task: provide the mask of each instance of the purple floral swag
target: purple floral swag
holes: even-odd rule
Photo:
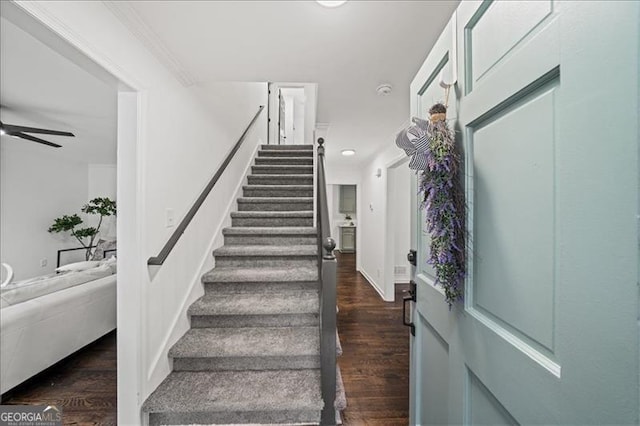
[[[460,154],[455,144],[455,135],[445,121],[446,107],[441,104],[435,104],[429,111],[432,120],[412,119],[414,125],[410,126],[399,133],[396,138],[396,143],[411,159],[409,165],[410,169],[417,170],[419,181],[419,193],[423,194],[422,208],[426,209],[426,218],[427,230],[431,237],[430,257],[426,262],[432,265],[436,273],[436,283],[444,288],[447,303],[451,307],[454,302],[463,298],[464,281],[466,274],[466,242],[465,219],[466,209],[460,174]]]

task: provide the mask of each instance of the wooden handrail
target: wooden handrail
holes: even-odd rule
[[[257,112],[223,162],[215,174],[209,182],[181,222],[163,247],[158,255],[149,258],[147,264],[150,266],[159,266],[163,264],[171,252],[193,218],[206,199],[209,194],[241,146],[251,128],[264,108],[264,106],[260,106]]]
[[[329,214],[327,196],[324,157],[324,138],[318,138],[317,183],[318,187],[317,194],[317,220],[319,255],[320,299],[320,351],[321,373],[321,391],[324,404],[321,415],[321,425],[335,425],[336,373],[336,330],[337,324],[336,307],[337,262],[333,252],[336,245],[334,239],[330,236]]]

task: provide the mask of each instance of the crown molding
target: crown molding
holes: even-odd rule
[[[131,3],[122,1],[117,1],[103,0],[102,2],[125,26],[135,37],[139,39],[148,50],[156,57],[183,86],[188,87],[195,85],[197,80],[183,65],[164,43],[156,32],[147,24],[139,13],[135,9]]]

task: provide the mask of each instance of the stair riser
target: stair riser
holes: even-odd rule
[[[294,268],[317,267],[317,257],[303,256],[298,257],[284,256],[216,256],[215,261],[216,267],[238,267],[247,268],[270,267],[287,267]]]
[[[191,315],[191,328],[229,328],[252,327],[282,327],[305,326],[315,326],[319,324],[319,316],[316,314],[280,314],[278,315]]]
[[[297,167],[290,167],[284,166],[278,167],[252,166],[252,174],[258,174],[262,175],[267,174],[313,174],[313,166]]]
[[[245,187],[243,191],[244,197],[313,197],[313,187],[301,189],[302,188],[269,188],[271,189],[257,188]]]
[[[237,227],[273,227],[296,226],[313,226],[313,218],[304,218],[294,217],[292,218],[232,218],[232,226]]]
[[[208,282],[204,281],[205,293],[209,294],[214,293],[224,293],[228,294],[239,293],[258,293],[306,290],[318,290],[319,286],[318,281],[288,282]]]
[[[309,144],[310,145],[261,145],[260,149],[263,150],[274,150],[278,151],[297,150],[306,150],[313,151],[313,146]]]
[[[191,412],[182,413],[178,412],[166,413],[149,413],[149,425],[183,425],[206,424],[306,424],[317,424],[320,417],[320,411],[318,410],[254,411],[245,411],[229,410],[231,411],[209,412],[199,412],[195,413]]]
[[[228,235],[224,237],[224,245],[269,245],[280,246],[303,245],[310,245],[317,244],[317,236],[313,235],[307,236],[267,235]]]
[[[238,210],[241,211],[308,211],[313,210],[313,201],[295,202],[268,202],[268,199],[263,202],[245,202],[238,200]]]
[[[226,357],[204,358],[173,358],[173,371],[245,371],[252,370],[256,371],[269,370],[290,370],[313,369],[320,368],[320,359],[318,355],[311,355],[307,356],[279,356],[257,357]]]
[[[312,175],[301,177],[303,176],[287,177],[289,176],[283,177],[279,176],[275,177],[271,176],[249,175],[248,178],[248,183],[251,185],[313,185],[313,177]]]
[[[256,165],[308,165],[313,166],[313,157],[288,157],[284,158],[280,157],[256,157],[255,162]]]
[[[300,150],[259,150],[258,153],[258,157],[306,157],[313,158],[313,150],[298,151]]]

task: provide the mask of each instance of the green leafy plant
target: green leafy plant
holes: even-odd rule
[[[97,227],[86,227],[80,228],[84,221],[76,214],[67,215],[54,219],[54,223],[47,231],[51,233],[69,232],[74,237],[75,237],[86,250],[85,258],[89,261],[92,257],[91,249],[101,226],[104,217],[115,216],[117,212],[116,202],[106,197],[104,198],[95,198],[81,208],[82,212],[87,214],[100,215]]]

